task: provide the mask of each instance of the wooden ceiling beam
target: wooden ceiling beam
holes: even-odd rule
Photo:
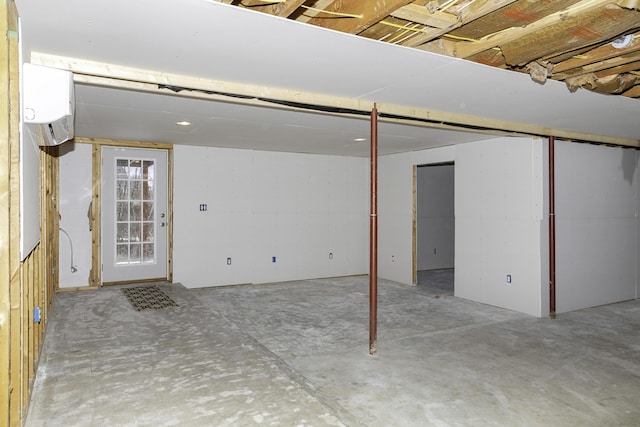
[[[511,44],[510,49],[513,59],[509,59],[506,53],[507,63],[514,65],[523,65],[533,59],[548,55],[553,52],[539,52],[540,47],[545,43],[531,43],[535,41],[526,37],[535,36],[540,40],[545,37],[553,39],[563,35],[559,30],[570,31],[589,30],[582,27],[582,17],[588,16],[592,23],[603,25],[603,22],[595,19],[596,16],[603,17],[601,13],[605,7],[609,8],[606,12],[613,13],[612,7],[630,10],[636,9],[640,1],[636,0],[582,0],[569,9],[548,16],[524,27],[511,28],[488,37],[484,40],[472,42],[459,42],[456,51],[456,57],[466,58],[486,50],[498,47],[504,48]],[[631,21],[631,26],[637,25],[637,17],[634,13],[625,18]],[[529,48],[531,53],[527,51],[525,56],[516,50]],[[578,33],[575,43],[588,43],[584,40],[578,41],[582,36]],[[566,48],[566,41],[559,41],[561,47]],[[619,16],[613,16],[612,20],[618,20]],[[591,43],[599,41],[594,39]]]
[[[554,79],[557,74],[560,79],[563,74],[572,74],[572,70],[581,69],[595,63],[611,59],[620,56],[628,55],[640,51],[640,33],[635,33],[634,38],[630,45],[624,48],[614,48],[611,43],[599,47],[588,52],[583,53],[577,56],[556,64],[553,69]]]
[[[399,19],[395,18],[391,16],[367,29],[359,34],[360,36],[386,42],[393,44],[400,44],[409,38],[413,37],[417,34],[416,30],[422,29],[424,27],[422,24],[412,23]]]
[[[285,2],[275,2],[269,3],[268,1],[258,0],[242,0],[240,4],[242,6],[249,9],[282,17],[289,17],[294,12],[303,4],[305,3],[305,0],[288,0]]]
[[[442,29],[444,28],[448,28],[458,23],[458,16],[450,13],[437,11],[431,13],[426,6],[420,6],[412,3],[402,7],[390,13],[390,15],[397,18],[431,27]]]
[[[408,4],[412,0],[365,0],[346,2],[339,0],[335,0],[328,7],[307,22],[310,24],[348,33],[357,34],[361,32],[388,16],[394,11]]]
[[[433,45],[420,46],[460,27],[469,23],[510,4],[517,0],[476,0],[459,13],[459,19],[457,23],[447,28],[437,29],[431,32],[418,35],[409,41],[406,45],[410,47],[416,47],[423,50],[439,53],[444,53],[437,50],[432,50]]]
[[[298,21],[307,23],[319,14],[321,10],[325,9],[335,0],[318,0],[313,4],[313,8],[309,8],[305,11],[298,17],[295,19]]]
[[[633,98],[639,98],[640,96],[640,84],[639,84],[622,93],[622,96],[625,96]]]
[[[629,73],[635,71],[640,70],[640,56],[637,56],[631,59],[635,60],[632,62],[630,61],[616,66],[610,67],[593,72],[597,77],[602,78],[611,75],[616,74]]]
[[[609,4],[597,10],[593,10],[577,16],[573,21],[559,23],[548,28],[542,32],[521,37],[516,40],[499,46],[503,53],[508,64],[514,66],[522,66],[534,60],[539,60],[554,56],[586,46],[596,46],[622,34],[635,29],[640,21],[640,12],[623,8],[613,4]]]
[[[621,73],[622,72],[628,72],[640,69],[640,52],[636,52],[635,55],[628,55],[615,57],[589,64],[582,67],[576,68],[560,75],[556,75],[552,71],[552,75],[555,80],[563,80],[585,74],[594,73],[601,77],[608,75]]]

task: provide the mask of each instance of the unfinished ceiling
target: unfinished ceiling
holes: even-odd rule
[[[436,1],[378,0],[223,0],[222,2],[310,24],[382,41],[469,60],[496,67],[530,74],[534,81],[544,83],[547,78],[564,82],[572,92],[580,87],[602,93],[619,95],[635,98],[640,97],[640,0],[440,0]]]
[[[630,97],[602,95],[581,89],[570,93],[562,82],[549,80],[543,85],[532,82],[527,75],[413,48],[386,43],[209,0],[16,0],[21,22],[24,61],[73,71],[76,84],[76,137],[355,156],[368,156],[368,118],[375,104],[380,116],[379,154],[400,153],[480,140],[499,134],[535,135],[636,147],[640,147],[640,103]],[[192,126],[177,126],[181,121],[190,121]]]

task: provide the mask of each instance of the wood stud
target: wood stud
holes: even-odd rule
[[[3,243],[0,249],[0,281],[5,284],[0,287],[0,406],[7,409],[0,411],[0,425],[16,426],[23,425],[41,349],[43,336],[56,277],[47,274],[57,251],[57,240],[50,241],[49,237],[57,233],[57,222],[53,221],[46,203],[48,192],[54,191],[57,184],[54,180],[57,160],[46,151],[42,152],[40,158],[41,167],[40,174],[42,191],[41,228],[41,242],[21,260],[20,251],[20,213],[19,100],[19,55],[17,23],[18,16],[14,0],[0,4],[0,30],[5,36],[0,47],[0,94],[9,101],[0,104],[0,136],[5,143],[0,144],[0,225],[0,239]],[[38,324],[34,322],[34,310],[37,306],[41,311],[41,320]]]

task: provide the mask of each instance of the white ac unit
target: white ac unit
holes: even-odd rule
[[[65,70],[25,63],[22,72],[22,80],[23,122],[28,129],[40,135],[39,144],[47,147],[57,145],[74,138],[74,106],[75,108],[73,73]]]

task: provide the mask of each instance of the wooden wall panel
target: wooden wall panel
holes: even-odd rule
[[[20,255],[20,220],[19,93],[19,52],[17,23],[18,19],[17,10],[13,0],[0,3],[0,30],[5,36],[0,43],[0,97],[6,101],[0,103],[0,180],[0,284],[0,340],[0,408],[0,426],[18,426],[23,425],[39,358],[42,340],[46,326],[46,318],[56,277],[47,275],[46,271],[57,251],[57,245],[46,245],[47,241],[43,236],[50,236],[57,227],[57,220],[50,220],[43,214],[41,241],[23,261]],[[41,159],[42,190],[57,192],[57,159],[44,152]],[[34,322],[34,310],[38,306],[44,314],[39,323]],[[46,204],[42,203],[41,212],[47,212]]]
[[[11,144],[4,142],[9,140],[9,105],[5,102],[0,102],[0,157],[0,242],[0,283],[4,283],[0,287],[0,407],[8,408],[11,393],[10,374],[10,354],[11,348],[10,343],[11,339],[10,328],[11,324],[10,317],[11,304],[10,299],[10,288],[4,284],[8,283],[10,278],[10,262],[11,256],[8,245],[10,224],[9,199],[10,194],[9,185],[10,176],[9,172],[11,148]],[[4,44],[0,44],[0,94],[3,99],[7,99],[8,95],[9,66],[8,49],[7,39],[3,37]],[[8,33],[8,25],[7,3],[1,3],[0,8],[0,31],[3,35]],[[9,411],[2,411],[0,415],[0,425],[9,425]]]
[[[21,423],[22,413],[24,406],[26,378],[25,379],[23,350],[24,346],[23,337],[24,317],[23,290],[21,282],[20,241],[20,220],[19,216],[20,208],[19,190],[20,186],[19,175],[19,150],[18,107],[18,73],[17,19],[15,5],[11,2],[6,4],[7,11],[6,30],[6,42],[7,68],[8,81],[6,86],[3,81],[3,88],[6,92],[5,99],[9,100],[8,118],[9,174],[9,193],[8,197],[9,207],[9,235],[7,240],[9,247],[9,287],[11,308],[9,321],[10,369],[9,375],[10,383],[9,421],[12,426]]]

